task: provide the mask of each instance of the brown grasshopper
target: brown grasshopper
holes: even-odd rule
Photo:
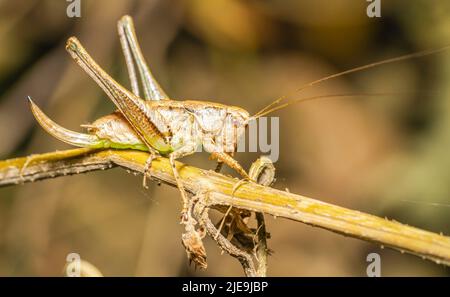
[[[132,92],[123,87],[111,77],[95,62],[76,38],[72,36],[67,42],[66,49],[72,57],[96,82],[104,91],[119,110],[97,120],[90,125],[83,125],[88,129],[88,134],[71,131],[59,126],[49,118],[29,99],[32,111],[36,119],[47,132],[65,142],[76,146],[96,148],[136,149],[150,152],[150,156],[146,164],[144,179],[153,159],[158,156],[168,156],[173,172],[183,200],[182,222],[186,223],[190,218],[188,210],[188,198],[175,165],[176,159],[193,154],[200,145],[219,162],[218,169],[224,163],[234,169],[246,180],[250,180],[249,175],[233,157],[237,149],[238,140],[243,134],[250,121],[298,102],[321,98],[358,96],[354,94],[339,94],[296,99],[280,104],[288,95],[279,98],[252,116],[243,108],[204,101],[178,101],[170,99],[154,78],[147,65],[138,44],[132,20],[129,16],[124,16],[118,23],[118,29],[132,88]],[[305,85],[294,92],[299,92],[304,89],[333,78],[381,65],[440,52],[449,48],[448,46],[440,49],[420,52],[378,62],[355,68],[322,78]],[[135,66],[137,66],[143,89],[143,99],[140,95]],[[377,96],[384,94],[362,94]]]
[[[245,128],[250,118],[248,112],[241,108],[211,102],[193,101],[180,101],[170,100],[153,77],[144,59],[136,39],[133,23],[131,17],[125,16],[118,23],[119,33],[132,85],[133,93],[124,88],[106,73],[90,56],[76,38],[72,37],[68,40],[66,49],[75,60],[102,88],[117,107],[119,111],[98,119],[91,125],[86,126],[91,134],[86,134],[70,131],[58,125],[52,121],[29,99],[33,113],[44,129],[57,138],[72,145],[95,148],[128,148],[149,151],[151,155],[147,163],[149,167],[153,158],[157,156],[168,156],[173,169],[174,175],[183,198],[183,206],[182,216],[183,220],[187,220],[186,206],[187,202],[187,197],[175,166],[175,160],[184,156],[194,153],[200,144],[217,159],[229,165],[240,173],[244,177],[248,179],[247,173],[231,156],[236,150],[237,140],[245,132]],[[139,90],[134,67],[134,61],[138,68],[144,91],[144,100],[139,97]]]

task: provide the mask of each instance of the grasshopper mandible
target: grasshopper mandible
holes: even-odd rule
[[[189,218],[187,209],[188,199],[175,164],[175,160],[194,153],[198,146],[202,146],[220,164],[224,163],[234,169],[245,179],[250,180],[248,174],[233,157],[237,149],[237,143],[250,121],[295,103],[319,98],[356,96],[353,94],[339,94],[296,99],[279,104],[289,96],[280,97],[252,116],[243,108],[204,101],[181,101],[171,100],[153,77],[146,63],[137,40],[131,16],[124,16],[118,23],[118,29],[132,88],[132,93],[122,86],[105,72],[91,57],[75,37],[70,37],[65,48],[80,67],[101,87],[119,110],[97,120],[90,125],[85,125],[89,134],[80,133],[68,130],[56,124],[49,118],[29,99],[32,111],[36,119],[48,133],[65,142],[76,146],[98,148],[135,149],[151,153],[146,165],[147,170],[155,156],[168,156],[183,200],[182,221],[186,222]],[[378,62],[355,68],[325,77],[305,85],[294,92],[299,92],[304,89],[333,78],[381,65],[440,52],[449,48],[448,46],[440,49],[420,52]],[[135,65],[137,66],[143,89],[143,98],[139,97],[139,85],[136,74]],[[146,175],[146,170],[144,176],[144,186]]]

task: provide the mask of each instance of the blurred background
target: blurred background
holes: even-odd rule
[[[94,58],[114,77],[129,88],[129,84],[115,24],[124,13],[133,16],[139,40],[153,73],[170,96],[176,99],[204,99],[242,107],[253,113],[278,97],[289,93],[306,83],[324,76],[368,63],[417,51],[448,45],[450,38],[450,1],[400,0],[382,1],[382,18],[368,18],[365,11],[369,2],[351,0],[259,1],[222,0],[132,1],[81,0],[81,18],[67,18],[67,1],[2,1],[0,7],[0,159],[70,148],[44,132],[34,120],[25,99],[29,94],[49,116],[64,127],[81,132],[80,126],[115,109],[102,91],[70,58],[64,49],[66,38],[76,35]],[[272,114],[280,117],[280,154],[275,187],[401,222],[435,232],[450,234],[450,50],[439,54],[384,66],[329,81],[292,97],[349,92],[397,92],[397,95],[306,102]],[[205,239],[209,268],[205,271],[196,271],[189,265],[180,238],[182,228],[179,224],[180,199],[178,189],[152,183],[149,190],[141,188],[142,179],[119,168],[0,189],[0,275],[29,276],[61,276],[69,253],[77,253],[108,276],[243,276],[239,262],[220,251],[212,240]],[[374,251],[381,255],[382,276],[450,276],[449,268],[365,242],[287,220],[268,217],[269,246],[274,252],[269,261],[269,276],[366,276],[366,255]],[[215,165],[205,153],[183,159],[189,164],[212,169]],[[247,169],[259,153],[241,153],[236,157]]]

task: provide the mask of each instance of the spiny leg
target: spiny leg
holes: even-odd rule
[[[243,179],[238,181],[234,186],[232,190],[231,196],[233,197],[235,192],[239,189],[238,188],[249,181],[255,182],[247,173],[239,163],[232,156],[227,153],[223,152],[214,152],[210,154],[212,158],[217,160],[226,164],[231,168],[238,172],[243,178]]]
[[[130,50],[130,46],[128,42],[128,40],[125,35],[124,25],[123,24],[121,19],[118,23],[118,31],[120,39],[122,50],[124,55],[128,73],[131,85],[132,91],[136,96],[139,96],[139,85],[136,74],[136,70],[134,66],[133,56],[131,54]]]
[[[243,168],[233,157],[228,154],[224,152],[212,152],[211,155],[212,159],[215,159],[219,161],[217,162],[221,162],[226,164],[240,174],[244,179],[251,180],[249,176],[245,170]]]
[[[67,42],[66,49],[79,66],[101,87],[127,120],[136,132],[141,136],[145,136],[145,132],[142,127],[142,122],[145,118],[145,100],[138,97],[122,86],[116,81],[94,61],[81,44],[75,37],[70,37]],[[141,140],[145,142],[145,138]]]
[[[124,54],[132,89],[133,93],[137,96],[139,96],[139,83],[137,79],[136,72],[134,65],[138,65],[141,82],[144,89],[144,93],[145,99],[158,100],[163,99],[160,97],[156,98],[148,97],[148,92],[145,91],[151,86],[157,86],[160,93],[165,95],[165,92],[161,89],[156,81],[151,74],[141,52],[139,44],[135,33],[134,24],[132,18],[126,15],[119,20],[118,25],[118,31],[122,48]],[[147,178],[152,162],[159,154],[154,150],[150,148],[150,155],[145,164],[143,182],[143,187],[147,189]],[[144,76],[144,73],[149,73],[148,77]]]
[[[126,59],[127,65],[132,83],[133,92],[138,89],[138,83],[136,79],[136,74],[134,66],[134,62],[137,65],[142,83],[145,99],[156,100],[163,100],[168,99],[168,96],[158,83],[151,73],[143,55],[139,44],[137,40],[133,21],[131,17],[125,14],[118,22],[118,30],[123,51]]]
[[[105,92],[111,100],[118,108],[122,114],[147,147],[147,148],[154,147],[162,154],[169,154],[173,149],[153,122],[147,115],[147,106],[145,100],[138,97],[126,89],[117,82],[96,63],[80,43],[75,37],[71,37],[67,42],[66,49],[74,59],[83,69],[86,73],[90,75]]]

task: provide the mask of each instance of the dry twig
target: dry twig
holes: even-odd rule
[[[193,194],[204,192],[209,193],[202,199],[206,209],[217,205],[228,206],[290,219],[356,238],[377,243],[404,252],[413,254],[440,264],[450,265],[450,238],[445,236],[423,230],[357,211],[344,208],[307,197],[278,190],[253,183],[242,184],[231,198],[232,190],[238,180],[208,170],[204,170],[177,162],[177,166],[186,189]],[[108,150],[74,149],[70,150],[0,161],[0,186],[6,186],[60,176],[82,173],[97,170],[102,170],[118,166],[134,171],[142,173],[148,157],[147,153],[129,150]],[[150,172],[152,178],[170,185],[176,185],[169,162],[166,158],[158,158],[153,161]]]

